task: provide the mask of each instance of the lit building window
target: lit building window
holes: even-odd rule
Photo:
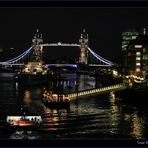
[[[136,57],[136,60],[141,60],[141,58],[140,57]]]
[[[146,48],[143,48],[143,52],[146,52]]]
[[[136,71],[139,72],[140,72],[140,68],[136,68]]]
[[[138,66],[142,65],[140,63],[136,63],[137,67]]]
[[[139,56],[141,55],[141,52],[136,52],[136,55]]]
[[[132,36],[132,39],[136,39],[138,37],[136,36]]]
[[[135,48],[142,48],[142,45],[135,45]]]
[[[148,55],[143,55],[143,60],[148,60]]]

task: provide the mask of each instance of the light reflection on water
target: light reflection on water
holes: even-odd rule
[[[148,137],[147,129],[148,123],[147,110],[146,110],[140,114],[141,110],[129,106],[122,103],[118,103],[117,98],[112,94],[99,95],[88,97],[82,98],[78,98],[78,107],[74,99],[71,103],[70,111],[64,110],[50,110],[49,108],[45,107],[41,100],[42,95],[43,87],[21,88],[17,85],[12,82],[1,82],[0,89],[1,100],[0,101],[0,112],[4,115],[0,117],[1,121],[5,119],[7,115],[11,113],[15,114],[19,106],[23,105],[28,108],[30,113],[42,115],[43,119],[43,125],[42,129],[35,131],[31,131],[34,135],[32,139],[41,138],[39,139],[60,138],[71,138],[75,137],[76,138],[83,137],[94,138],[98,137],[103,138],[115,138],[113,137],[120,138],[124,137],[144,138]],[[78,80],[79,84],[79,90],[86,89],[95,88],[94,78],[88,76],[80,75]],[[72,75],[69,75],[71,81],[67,81],[59,82],[64,84],[65,91],[75,91],[75,88],[68,90],[65,85],[71,85],[76,84],[76,77],[73,78]],[[55,85],[51,81],[50,85]]]
[[[140,138],[142,138],[143,134],[143,129],[144,127],[143,126],[142,119],[138,116],[136,112],[132,115],[132,126],[131,124],[132,128],[131,135],[139,139]]]

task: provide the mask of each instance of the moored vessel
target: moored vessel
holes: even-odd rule
[[[42,123],[42,119],[41,116],[26,116],[22,115],[24,116],[7,116],[7,119],[6,120],[9,125],[10,123],[10,126],[32,126],[37,125]]]
[[[45,105],[46,106],[50,108],[61,109],[67,108],[68,110],[70,107],[70,101],[68,97],[68,95],[64,94],[60,94],[57,92],[49,91],[45,90],[43,94],[43,95],[42,101]]]
[[[40,128],[42,124],[42,120],[41,116],[37,115],[39,116],[36,116],[32,115],[34,116],[28,115],[21,115],[19,116],[7,116],[6,121],[9,129],[14,129],[12,130],[17,129],[17,130],[20,129],[24,129],[22,130],[27,129],[31,129],[31,130],[33,129]]]
[[[48,68],[47,66],[42,64],[39,62],[29,62],[22,70],[17,76],[16,78],[19,83],[25,85],[32,85],[43,84],[47,82],[48,80]]]

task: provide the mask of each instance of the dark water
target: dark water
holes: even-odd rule
[[[141,109],[121,103],[115,102],[116,98],[112,95],[108,94],[91,96],[88,97],[78,98],[78,105],[75,100],[71,101],[70,107],[70,111],[64,110],[50,110],[49,108],[45,107],[41,100],[42,96],[43,86],[34,87],[26,88],[19,87],[19,85],[12,80],[2,80],[1,78],[0,85],[0,139],[42,139],[65,138],[98,138],[105,139],[111,138],[116,138],[120,139],[123,138],[131,139],[129,138],[143,139],[148,138],[148,110],[146,109],[141,110]],[[42,116],[43,120],[43,127],[39,129],[25,132],[26,131],[19,131],[20,136],[14,136],[15,131],[9,133],[3,132],[4,123],[7,115],[17,115],[19,112],[19,107],[22,105],[27,108],[30,114],[37,114]],[[53,82],[49,82],[49,87],[52,87],[54,85],[58,85],[57,83],[60,83],[64,85],[64,92],[76,92],[75,87],[69,89],[65,86],[75,86],[76,82],[76,74],[68,74],[64,76],[69,79],[65,81]],[[93,77],[86,76],[80,75],[78,79],[79,83],[79,90],[83,90],[91,88],[95,88],[95,82]]]

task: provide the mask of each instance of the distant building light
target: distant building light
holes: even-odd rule
[[[136,36],[132,36],[132,39],[136,39],[138,37]]]
[[[143,28],[143,35],[146,35],[146,28]]]
[[[142,64],[140,63],[136,63],[137,66],[140,66]]]
[[[58,42],[58,46],[61,46],[62,45],[61,42]]]
[[[135,45],[135,48],[142,48],[142,45]]]
[[[137,57],[138,56],[141,55],[141,52],[136,52]]]
[[[118,76],[118,72],[114,70],[113,71],[113,76]]]
[[[140,68],[136,68],[136,72],[140,72]]]
[[[141,60],[141,58],[140,57],[136,57],[136,60]]]
[[[124,76],[127,78],[129,78],[129,76]]]

